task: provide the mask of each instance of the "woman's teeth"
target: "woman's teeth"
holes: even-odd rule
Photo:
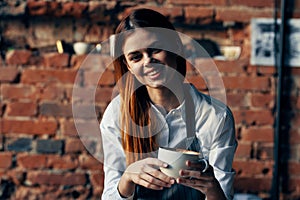
[[[149,73],[150,76],[157,74],[159,71],[157,70],[155,70]]]

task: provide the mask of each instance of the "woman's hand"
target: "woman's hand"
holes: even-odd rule
[[[175,183],[175,180],[161,172],[158,167],[167,167],[169,165],[155,158],[147,158],[142,160],[135,162],[128,166],[128,167],[122,176],[119,183],[118,189],[121,195],[125,197],[128,197],[132,195],[134,191],[135,185],[136,184],[143,186],[143,187],[155,190],[161,190],[165,187],[171,187],[171,185]]]
[[[224,199],[225,200],[226,198],[222,189],[217,179],[215,178],[213,168],[210,164],[208,168],[205,172],[202,172],[203,167],[201,163],[192,163],[191,161],[187,161],[186,164],[190,169],[191,170],[180,170],[179,174],[180,174],[181,177],[176,179],[177,183],[182,184],[186,186],[188,186],[200,191],[204,194],[205,194],[208,200],[213,200],[217,199],[220,200]]]

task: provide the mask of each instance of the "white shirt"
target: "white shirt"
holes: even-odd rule
[[[235,133],[234,120],[231,111],[222,103],[204,94],[200,93],[197,89],[192,86],[189,90],[195,106],[195,132],[196,136],[200,142],[202,152],[214,169],[214,173],[216,178],[219,182],[228,200],[233,198],[233,182],[235,173],[232,169],[232,163],[237,144],[235,137]],[[125,154],[121,145],[120,124],[120,96],[116,96],[108,106],[103,116],[100,126],[102,138],[104,155],[104,172],[105,174],[104,189],[102,196],[102,200],[112,200],[125,199],[120,196],[117,188],[119,180],[126,168],[126,163]],[[187,139],[185,117],[185,103],[183,102],[180,106],[172,110],[168,113],[163,112],[159,107],[152,105],[151,112],[161,124],[161,132],[158,138],[159,145],[165,147],[175,147]]]

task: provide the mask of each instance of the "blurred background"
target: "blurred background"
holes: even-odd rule
[[[102,163],[95,159],[92,151],[86,149],[79,137],[75,128],[72,110],[72,93],[76,77],[79,73],[82,86],[93,85],[92,77],[99,76],[92,67],[85,71],[79,70],[90,49],[96,47],[96,51],[105,51],[100,42],[107,41],[122,17],[132,9],[144,7],[153,9],[160,12],[169,18],[179,32],[186,34],[201,44],[213,58],[223,80],[226,91],[226,102],[233,112],[236,125],[236,136],[239,143],[233,164],[236,174],[234,186],[236,193],[256,195],[262,199],[300,199],[300,110],[300,59],[300,44],[299,36],[300,0],[289,0],[283,13],[280,9],[285,2],[273,0],[158,0],[154,1],[142,0],[129,1],[125,0],[52,0],[1,0],[0,5],[0,174],[0,199],[100,199],[103,188],[103,178]],[[112,68],[108,67],[99,81],[95,96],[96,108],[98,121],[111,99],[115,83]],[[215,92],[207,88],[214,80],[213,76],[205,81],[193,66],[194,62],[206,67],[208,58],[195,57],[191,48],[189,57],[194,61],[188,64],[187,80],[192,83],[201,91],[205,93]],[[273,19],[282,18],[284,15],[287,22],[291,19],[295,20],[292,38],[289,26],[280,33],[280,29],[286,22],[277,27]],[[83,119],[79,122],[84,133],[89,134],[92,116],[83,116],[87,108],[82,104]],[[283,53],[288,51],[287,43],[293,43],[293,66],[279,65],[289,58]],[[271,18],[266,35],[262,24],[252,22],[258,18]],[[97,150],[100,144],[92,140],[88,142],[91,149]],[[106,67],[105,54],[100,54],[100,63]],[[252,54],[254,47],[262,53]],[[94,68],[99,66],[99,62],[93,62]],[[273,39],[278,38],[274,46]]]

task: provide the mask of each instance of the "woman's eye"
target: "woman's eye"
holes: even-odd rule
[[[128,59],[131,61],[135,61],[135,62],[140,60],[142,57],[142,55],[140,54],[135,54],[137,55],[133,55]]]

